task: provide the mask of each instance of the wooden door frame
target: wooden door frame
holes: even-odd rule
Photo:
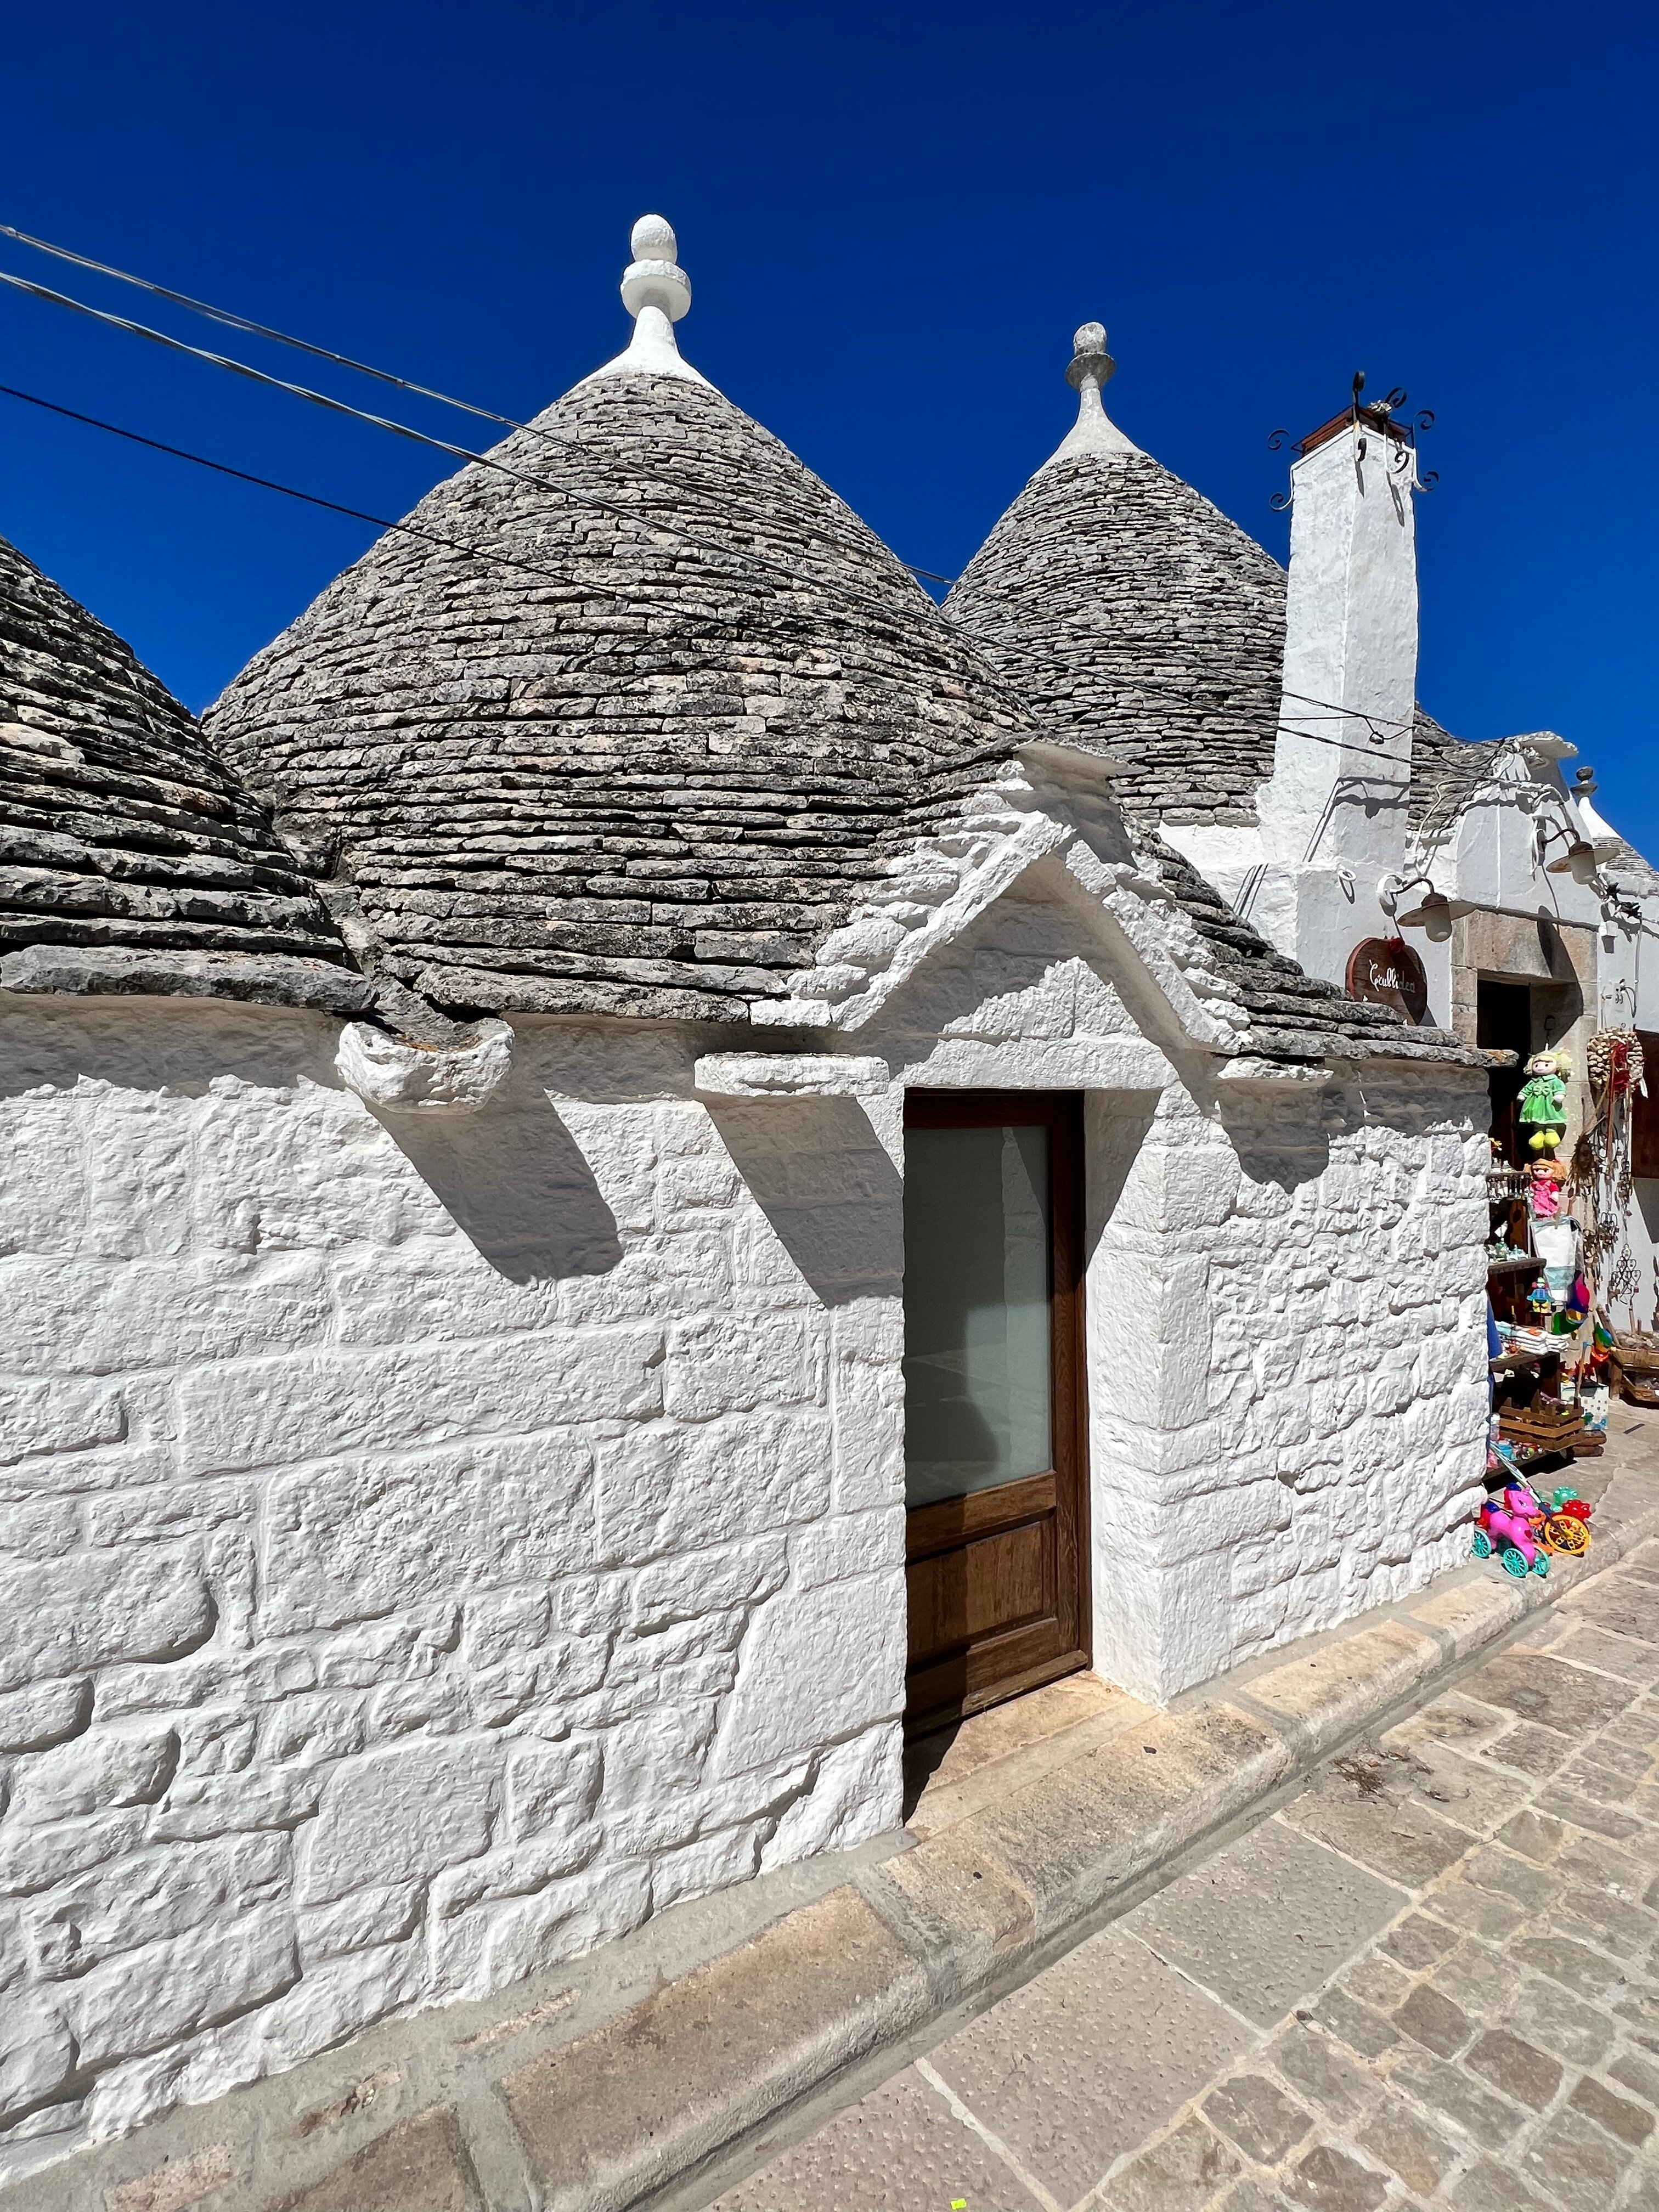
[[[1077,1618],[1067,1649],[1002,1680],[990,1691],[967,1693],[950,1707],[930,1707],[906,1719],[907,1733],[926,1734],[1091,1664],[1092,1629],[1085,1332],[1083,1093],[1076,1091],[907,1090],[904,1130],[1018,1126],[1042,1126],[1050,1132],[1050,1329],[1053,1468],[1048,1474],[1024,1479],[1035,1508],[1039,1491],[1052,1491],[1055,1516],[1057,1592],[1076,1592]],[[951,1540],[971,1536],[984,1501],[997,1492],[979,1492],[906,1511],[906,1561],[947,1549]],[[1017,1480],[1001,1488],[1005,1494],[1021,1486]]]

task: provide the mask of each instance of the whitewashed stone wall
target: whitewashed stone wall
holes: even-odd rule
[[[1074,917],[1036,894],[1000,900],[860,1039],[887,1057],[902,1085],[1085,1089],[1091,1540],[1097,1670],[1139,1695],[1163,1701],[1278,1644],[1417,1589],[1468,1551],[1464,1522],[1485,1493],[1486,1082],[1479,1069],[1355,1062],[1353,1074],[1323,1085],[1288,1079],[1231,1097],[1212,1060],[1167,1036],[1162,1051],[1135,1025],[1103,962],[1079,957]]]
[[[28,1002],[0,1015],[0,2172],[292,2062],[390,2013],[480,1992],[623,1931],[673,1900],[896,1825],[904,1638],[897,1175],[865,1116],[847,1101],[706,1109],[690,1096],[691,1034],[526,1026],[513,1090],[499,1110],[434,1126],[379,1124],[331,1074],[336,1024],[296,1014],[155,1002]]]
[[[1219,1100],[1216,1063],[1080,946],[1075,892],[1034,884],[999,901],[917,973],[851,1045],[894,1072],[884,1097],[697,1098],[693,1068],[721,1036],[664,1026],[521,1023],[510,1086],[476,1116],[374,1118],[334,1075],[335,1024],[297,1014],[163,1002],[0,1004],[0,2171],[278,2068],[391,2014],[478,1993],[619,1933],[671,1902],[897,1824],[902,1668],[902,1103],[907,1085],[1075,1087],[1089,1092],[1090,1312],[1097,1656],[1102,1672],[1154,1698],[1424,1580],[1462,1544],[1445,1532],[1477,1480],[1480,1410],[1479,1075],[1421,1071]]]
[[[1168,1698],[1270,1647],[1414,1590],[1467,1553],[1467,1516],[1482,1497],[1486,1409],[1483,1078],[1371,1067],[1349,1082],[1222,1107],[1174,1086],[1158,1102],[1091,1102],[1089,1327],[1097,1668],[1142,1694]]]

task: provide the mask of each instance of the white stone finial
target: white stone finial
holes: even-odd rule
[[[621,289],[623,304],[638,319],[648,307],[659,309],[671,323],[680,320],[688,311],[691,300],[690,283],[676,262],[677,240],[671,225],[660,216],[645,215],[635,222],[629,243],[634,258],[623,277]]]
[[[623,275],[620,289],[623,304],[635,319],[634,334],[626,351],[592,374],[596,377],[624,374],[666,376],[703,384],[707,380],[680,356],[672,325],[687,313],[692,297],[690,282],[677,262],[678,244],[672,227],[660,215],[647,214],[634,223],[629,243],[633,258]]]
[[[1073,356],[1066,371],[1066,381],[1078,392],[1079,404],[1076,422],[1046,467],[1060,459],[1085,451],[1114,454],[1133,453],[1139,450],[1106,415],[1101,395],[1103,387],[1115,374],[1115,363],[1106,349],[1107,333],[1104,325],[1093,321],[1082,325],[1073,335]]]
[[[1090,321],[1079,328],[1073,337],[1073,358],[1066,371],[1066,380],[1079,392],[1091,382],[1097,393],[1115,373],[1115,362],[1106,349],[1107,334],[1104,325]]]

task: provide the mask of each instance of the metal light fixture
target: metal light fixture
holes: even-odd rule
[[[1452,923],[1474,910],[1474,902],[1451,897],[1435,887],[1426,873],[1395,885],[1384,885],[1383,906],[1394,915],[1397,927],[1423,927],[1432,941],[1444,941],[1450,934]],[[1420,887],[1424,894],[1416,907],[1404,913],[1398,912],[1400,900]]]
[[[1573,828],[1565,823],[1546,830],[1540,823],[1536,855],[1549,873],[1570,874],[1576,883],[1587,884],[1595,873],[1599,857],[1594,845]],[[1559,841],[1565,842],[1565,849],[1556,860],[1546,862],[1543,859],[1552,845]]]

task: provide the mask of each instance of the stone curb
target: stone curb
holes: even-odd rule
[[[1310,1767],[1360,1735],[1386,1727],[1513,1638],[1528,1620],[1659,1533],[1659,1477],[1615,1464],[1595,1515],[1595,1548],[1583,1562],[1558,1562],[1548,1580],[1510,1581],[1488,1565],[1458,1569],[1419,1595],[1253,1663],[1159,1713],[1140,1711],[1101,1741],[1080,1729],[1081,1747],[1024,1788],[890,1856],[860,1852],[850,1879],[781,1907],[720,1948],[719,1899],[704,1901],[706,1933],[678,1972],[649,1955],[648,1929],[608,1950],[635,1953],[599,2018],[571,1988],[582,1967],[547,1970],[484,2006],[461,2006],[372,2031],[343,2050],[45,2170],[0,2193],[3,2212],[606,2212],[703,2202],[738,2173],[757,2135],[808,2122],[947,2033],[1294,1791]]]

